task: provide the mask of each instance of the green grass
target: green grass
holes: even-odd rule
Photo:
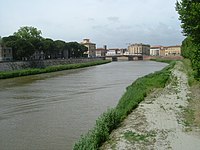
[[[10,71],[4,72],[0,72],[0,79],[12,78],[16,77],[32,75],[44,73],[48,73],[53,72],[65,70],[81,68],[92,66],[108,63],[111,61],[105,60],[100,60],[96,61],[83,63],[71,64],[62,65],[52,66],[45,68],[41,69],[37,68],[31,68],[22,70]]]
[[[165,59],[157,58],[153,59],[153,58],[149,60],[159,62],[170,63],[174,61],[174,60]]]
[[[141,141],[147,142],[149,137],[150,138],[157,136],[156,135],[154,132],[150,132],[146,134],[140,134],[130,131],[128,131],[124,133],[124,138],[130,142]]]
[[[95,125],[93,129],[89,131],[86,135],[82,136],[80,140],[76,142],[73,149],[76,150],[95,150],[99,148],[102,144],[104,142],[109,139],[109,133],[110,135],[111,131],[118,127],[123,120],[132,112],[132,110],[136,108],[140,102],[144,100],[144,98],[153,90],[151,89],[159,88],[163,88],[169,79],[171,74],[171,70],[174,66],[176,62],[173,61],[166,67],[160,71],[147,75],[136,80],[132,85],[128,86],[125,93],[121,98],[118,104],[115,109],[110,109],[106,112],[101,115],[97,120]]]
[[[182,60],[182,61],[184,65],[183,69],[184,67],[184,70],[183,71],[187,74],[188,78],[188,82],[190,86],[191,86],[197,83],[197,81],[196,81],[194,76],[195,74],[195,72],[192,68],[192,64],[190,60],[189,59],[186,59]]]
[[[190,98],[188,100],[189,103],[186,108],[183,109],[184,120],[183,122],[186,128],[186,131],[191,131],[193,127],[197,127],[200,128],[200,94],[199,95],[200,87],[200,81],[196,78],[195,77],[195,71],[193,70],[191,61],[189,59],[185,59],[182,61],[184,65],[183,67],[183,71],[187,74],[188,78],[188,82],[190,86],[190,88],[191,94],[189,94]]]

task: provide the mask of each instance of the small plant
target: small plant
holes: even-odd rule
[[[136,133],[131,131],[128,131],[124,133],[124,135],[125,139],[126,139],[131,142],[138,141],[147,141],[147,137],[149,137],[147,135],[139,134]]]
[[[150,132],[146,134],[140,134],[130,131],[128,131],[124,133],[124,135],[125,139],[126,139],[131,142],[140,141],[148,142],[148,138],[153,137],[155,137],[155,132]]]

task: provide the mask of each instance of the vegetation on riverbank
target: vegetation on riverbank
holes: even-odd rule
[[[185,59],[183,60],[184,66],[184,71],[187,73],[188,77],[188,82],[190,86],[191,95],[189,93],[190,99],[188,99],[189,104],[188,105],[185,109],[184,107],[184,119],[185,117],[184,124],[185,124],[187,128],[185,129],[188,131],[192,130],[192,127],[199,127],[200,129],[200,100],[199,102],[200,96],[200,83],[195,77],[195,72],[192,68],[192,64],[190,60],[189,59]]]
[[[115,109],[110,109],[106,112],[104,113],[97,119],[95,127],[86,134],[86,135],[82,136],[80,140],[76,143],[75,144],[73,149],[76,150],[95,150],[99,148],[102,144],[104,142],[109,139],[109,135],[112,131],[113,130],[118,127],[123,120],[127,117],[127,115],[131,113],[133,109],[135,109],[141,101],[145,100],[144,99],[153,89],[158,88],[163,88],[169,79],[171,73],[171,69],[175,66],[175,62],[171,62],[170,65],[169,65],[160,71],[147,75],[138,79],[131,85],[127,87],[127,91],[124,94],[120,100],[118,104]]]
[[[44,73],[48,73],[53,72],[65,70],[74,69],[82,68],[87,67],[98,65],[107,63],[111,62],[108,60],[100,60],[96,61],[83,63],[71,64],[59,65],[55,66],[51,66],[41,69],[37,68],[33,68],[21,70],[12,71],[4,72],[0,72],[0,79],[12,78],[16,77],[32,75]]]
[[[167,59],[155,58],[156,59],[153,58],[149,60],[159,62],[167,63],[171,63],[172,61],[176,61],[174,60]]]
[[[182,0],[176,2],[176,9],[179,15],[179,19],[181,20],[181,26],[183,30],[183,34],[186,36],[187,36],[183,42],[182,43],[181,52],[182,56],[191,60],[192,67],[195,72],[194,77],[197,79],[195,80],[200,80],[200,33],[200,19],[198,19],[196,18],[200,18],[200,5],[199,1],[195,0]]]

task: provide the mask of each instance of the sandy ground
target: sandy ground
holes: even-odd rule
[[[182,70],[182,62],[177,62],[172,72],[172,79],[170,83],[163,89],[158,89],[151,94],[140,104],[138,108],[133,111],[125,120],[119,128],[112,132],[110,136],[110,140],[105,143],[101,148],[103,150],[113,149],[120,150],[132,150],[136,149],[143,150],[179,150],[196,150],[200,149],[200,131],[196,130],[188,131],[185,129],[188,128],[184,125],[183,112],[184,108],[186,108],[188,104],[189,95],[190,93],[186,74]]]

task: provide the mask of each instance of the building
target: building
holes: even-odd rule
[[[165,56],[180,56],[181,54],[181,46],[179,45],[175,45],[177,46],[171,46],[165,47]]]
[[[90,40],[91,39],[82,39],[84,40],[80,43],[83,45],[87,47],[88,49],[89,50],[85,53],[83,54],[85,54],[89,57],[96,57],[96,44],[95,43],[91,43]]]
[[[95,53],[96,57],[105,57],[105,56],[107,52],[107,50],[103,48],[97,48],[95,52],[97,53]]]
[[[160,52],[163,48],[163,46],[151,46],[150,49],[150,55],[153,56],[159,56],[160,54]]]
[[[0,61],[9,61],[13,60],[12,49],[11,47],[7,47],[0,45]]]
[[[175,45],[177,46],[172,46],[162,47],[164,48],[160,50],[160,56],[180,56],[181,54],[181,46],[179,45]]]
[[[106,56],[113,56],[117,55],[117,51],[114,49],[110,49],[108,50],[107,51]]]
[[[128,51],[129,55],[150,55],[150,45],[146,44],[142,44],[142,43],[139,44],[135,43],[137,44],[132,44],[128,46]]]

